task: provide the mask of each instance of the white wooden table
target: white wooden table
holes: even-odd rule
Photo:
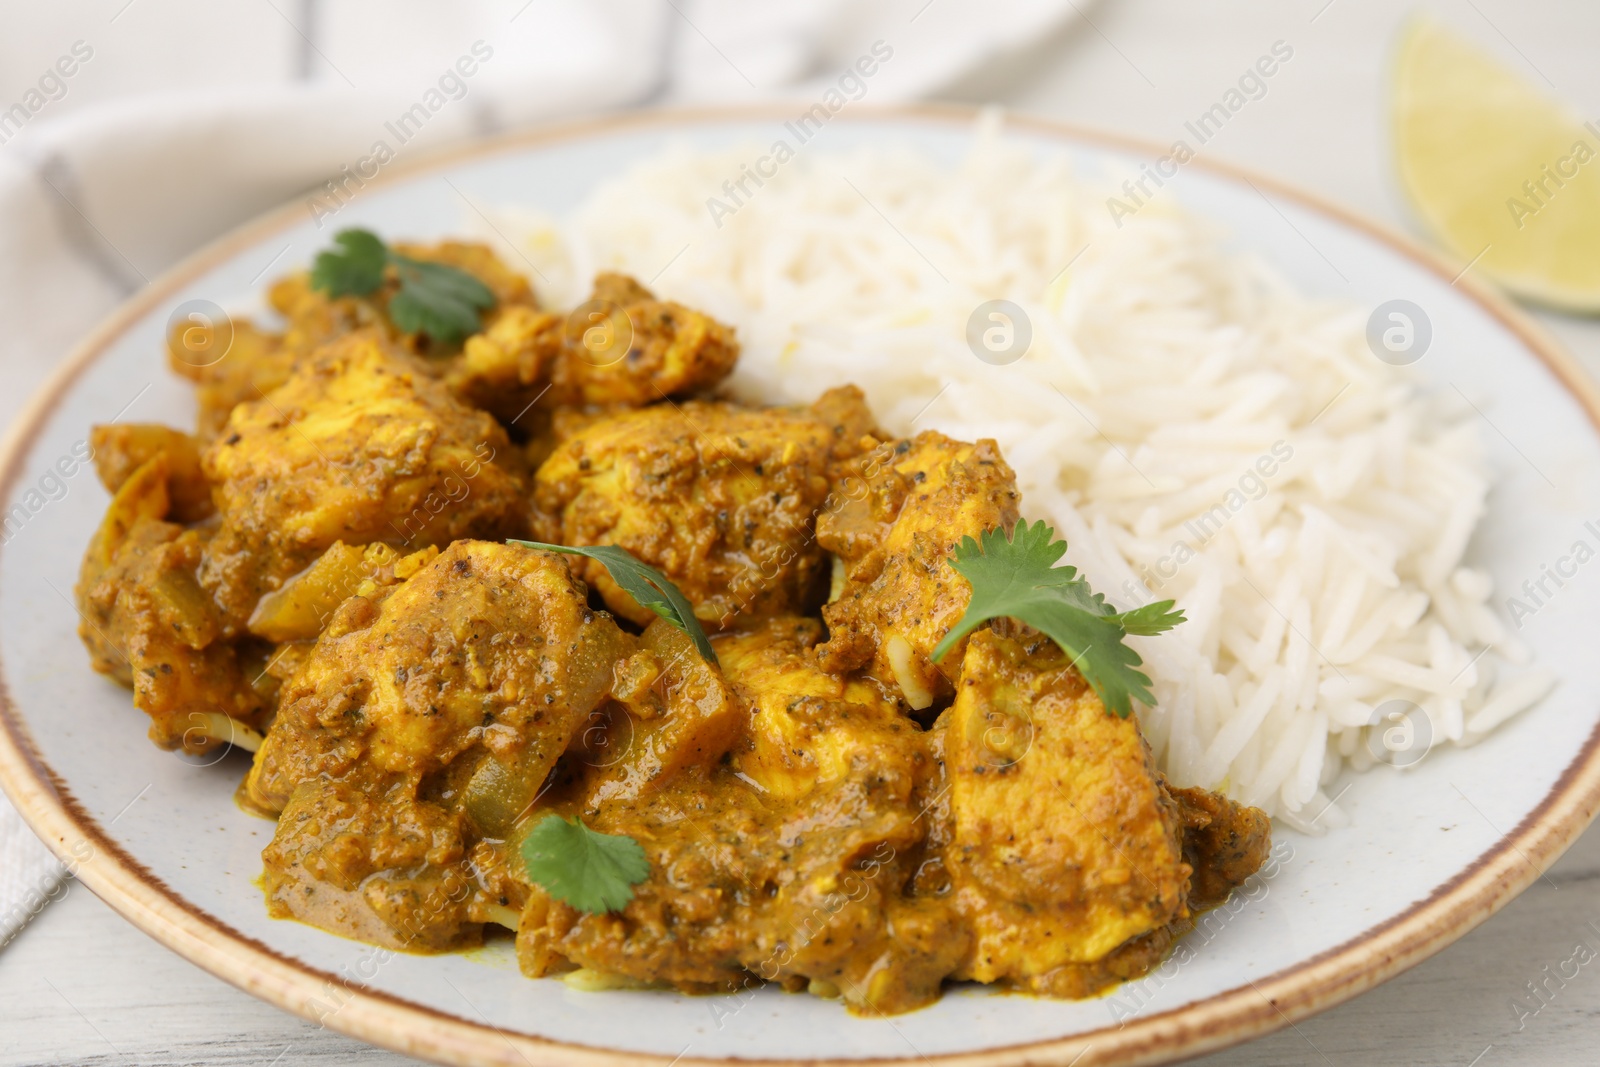
[[[1394,225],[1407,226],[1403,204],[1390,178],[1382,104],[1386,64],[1402,5],[1384,0],[1106,0],[1051,40],[1042,41],[1022,60],[970,80],[950,95],[955,99],[990,102],[1168,142],[1278,39],[1296,50],[1262,97],[1238,115],[1204,150],[1292,182]],[[282,1013],[212,978],[134,930],[76,884],[0,954],[0,1064],[377,1064],[407,1062]],[[1600,968],[1585,968],[1519,1029],[1511,1001],[1526,996],[1525,984],[1570,955],[1586,924],[1600,919],[1600,833],[1592,830],[1551,871],[1498,916],[1431,960],[1361,998],[1247,1046],[1199,1061],[1206,1064],[1450,1065],[1488,1067],[1512,1064],[1580,1065],[1600,1062]],[[1435,10],[1594,117],[1600,117],[1600,5],[1590,0],[1437,0]],[[1600,325],[1543,317],[1593,372],[1600,372]],[[138,64],[139,56],[103,57],[98,61]]]

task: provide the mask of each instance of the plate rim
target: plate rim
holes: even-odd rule
[[[1523,819],[1468,865],[1403,912],[1317,955],[1254,981],[1130,1023],[1059,1038],[937,1056],[820,1059],[680,1058],[564,1042],[475,1022],[383,991],[354,989],[346,980],[276,951],[186,900],[111,839],[73,796],[67,782],[38,756],[0,663],[0,785],[29,826],[95,895],[152,938],[215,976],[286,1011],[377,1046],[447,1064],[574,1067],[714,1067],[733,1062],[759,1067],[828,1067],[932,1061],[943,1067],[1002,1067],[1156,1063],[1217,1050],[1264,1035],[1365,992],[1443,949],[1499,910],[1543,873],[1589,825],[1600,806],[1600,723],[1596,726],[1547,794]],[[137,321],[196,278],[259,241],[302,220],[297,198],[238,226],[184,259],[127,299],[75,348],[30,399],[0,444],[0,500],[8,499],[28,450],[72,384]],[[1600,388],[1545,329],[1452,261],[1389,227],[1314,194],[1231,163],[1198,157],[1190,164],[1216,176],[1256,186],[1363,234],[1450,283],[1495,319],[1551,371],[1600,435]],[[414,160],[368,182],[381,188],[469,161],[630,131],[792,118],[781,104],[656,109],[578,119],[467,142]],[[1165,150],[1158,143],[1047,118],[1005,111],[1004,129],[1157,159]],[[856,107],[836,117],[851,123],[892,122],[969,128],[988,109],[954,103]],[[332,988],[338,1007],[328,1014],[320,1000]]]

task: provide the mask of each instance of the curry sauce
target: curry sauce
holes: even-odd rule
[[[242,801],[277,820],[262,882],[271,913],[396,949],[439,953],[511,931],[523,973],[598,987],[725,993],[767,982],[840,1000],[853,1012],[902,1013],[933,1001],[949,981],[975,981],[1055,997],[1084,997],[1155,967],[1201,909],[1221,902],[1261,866],[1271,839],[1267,816],[1204,790],[1172,788],[1158,771],[1135,717],[1113,715],[1054,641],[1010,619],[983,625],[935,663],[934,649],[965,612],[972,589],[949,561],[961,539],[1018,523],[1024,502],[995,442],[885,434],[856,388],[834,389],[807,407],[761,408],[716,395],[739,354],[734,330],[618,275],[601,275],[582,313],[612,324],[600,359],[582,318],[542,308],[529,285],[482,246],[451,242],[406,253],[472,273],[495,297],[477,332],[453,346],[399,330],[389,314],[393,280],[368,296],[327,296],[300,273],[273,286],[283,332],[240,323],[230,355],[211,368],[190,368],[201,406],[194,434],[161,427],[96,428],[97,466],[114,499],[86,554],[77,593],[94,666],[132,689],[156,745],[196,752],[233,742],[256,750]],[[552,813],[638,843],[650,868],[619,911],[580,911],[528,875],[521,844]],[[710,638],[715,660],[595,561],[507,541],[530,536],[560,546],[619,546],[681,589]]]

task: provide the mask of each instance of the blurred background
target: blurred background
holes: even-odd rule
[[[1396,175],[1391,72],[1403,27],[1421,9],[1582,120],[1600,120],[1600,5],[1591,0],[1439,0],[1420,9],[1388,0],[819,0],[457,0],[59,0],[43,5],[6,0],[0,52],[0,416],[7,424],[59,359],[118,303],[186,254],[257,213],[303,194],[371,145],[385,121],[442,85],[443,103],[399,159],[404,163],[470,138],[616,110],[811,98],[872,40],[892,40],[896,58],[873,83],[871,105],[927,100],[987,104],[1168,144],[1278,41],[1292,47],[1293,59],[1204,148],[1209,158],[1248,167],[1433,242]],[[275,1011],[161,949],[69,881],[0,955],[0,1064],[403,1062]],[[1591,1063],[1600,977],[1584,973],[1533,1020],[1515,1018],[1503,975],[1530,974],[1570,953],[1567,931],[1599,916],[1600,842],[1593,833],[1503,914],[1420,968],[1341,1008],[1209,1062],[1220,1063]],[[0,881],[52,877],[0,799]],[[1600,327],[1584,316],[1536,310],[1537,317],[1593,371],[1600,371]],[[468,54],[474,71],[440,82]]]

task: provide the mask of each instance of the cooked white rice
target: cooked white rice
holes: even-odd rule
[[[737,326],[744,352],[732,386],[742,396],[767,402],[808,401],[833,384],[860,384],[886,429],[900,435],[934,427],[959,439],[995,438],[1019,477],[1024,515],[1048,519],[1071,544],[1066,558],[1120,606],[1174,597],[1189,620],[1167,636],[1134,639],[1159,701],[1140,716],[1161,768],[1177,783],[1217,788],[1312,833],[1343,823],[1335,778],[1374,765],[1368,735],[1380,731],[1376,748],[1470,743],[1543,696],[1554,680],[1545,670],[1496,671],[1527,656],[1490,607],[1490,577],[1461,563],[1490,486],[1475,419],[1456,393],[1431,393],[1408,371],[1379,362],[1365,345],[1363,310],[1299,295],[1259,260],[1222,251],[1215,230],[1180,211],[1170,191],[1117,229],[1105,210],[1107,191],[1001,137],[990,119],[956,170],[890,147],[837,155],[809,148],[737,206],[722,188],[763,151],[669,152],[607,182],[568,220],[499,212],[494,229],[512,237],[549,303],[577,303],[595,269],[617,268]],[[973,308],[995,297],[1015,301],[1032,320],[1033,344],[1021,361],[996,367],[976,358],[965,337]],[[1394,699],[1412,702],[1426,714],[1372,728],[1375,709]],[[738,208],[714,224],[708,197]]]

